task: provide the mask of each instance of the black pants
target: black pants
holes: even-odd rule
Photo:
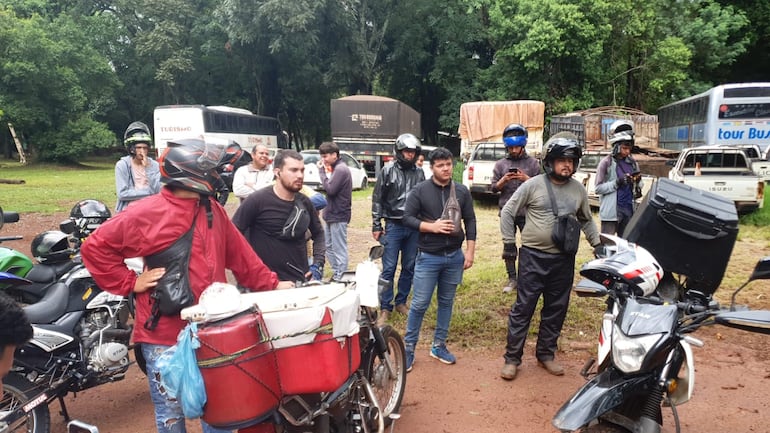
[[[517,280],[516,264],[517,258],[513,257],[504,259],[507,275],[509,280]],[[517,231],[522,233],[526,220],[524,216],[516,216],[514,219],[515,228],[519,230]],[[516,256],[518,256],[518,251],[515,251]]]
[[[523,246],[519,251],[519,269],[517,297],[509,313],[506,352],[504,356],[506,363],[520,365],[523,353],[523,349],[532,318],[539,298],[543,295],[543,304],[536,348],[536,358],[541,361],[552,360],[557,349],[557,343],[567,311],[574,275],[575,256],[568,254],[550,254]]]

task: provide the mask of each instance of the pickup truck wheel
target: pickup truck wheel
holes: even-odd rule
[[[362,181],[361,184],[360,189],[363,190],[367,189],[368,185],[368,180],[367,176],[364,176]]]

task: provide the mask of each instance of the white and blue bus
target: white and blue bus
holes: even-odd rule
[[[239,144],[244,150],[250,151],[255,145],[262,144],[273,150],[287,147],[288,143],[277,118],[256,115],[249,110],[223,106],[183,105],[157,106],[154,111],[154,140],[158,156],[164,150],[169,140],[188,138],[197,138],[221,140],[232,140]]]
[[[659,146],[667,149],[680,150],[684,148],[702,145],[735,145],[756,144],[764,151],[770,144],[770,83],[755,83],[726,84],[714,87],[703,93],[663,106],[658,110],[659,132]]]

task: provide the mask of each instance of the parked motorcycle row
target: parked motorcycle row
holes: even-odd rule
[[[582,266],[580,273],[584,278],[574,288],[578,296],[606,298],[607,307],[601,321],[597,358],[589,360],[580,373],[587,380],[556,413],[551,424],[560,431],[658,433],[663,430],[663,410],[672,410],[675,431],[681,431],[676,407],[691,399],[695,383],[694,347],[704,346],[692,333],[704,326],[719,325],[770,335],[770,311],[751,311],[736,304],[736,295],[753,280],[770,280],[770,256],[759,260],[747,282],[734,291],[730,305],[724,308],[713,297],[725,270],[737,233],[737,215],[714,196],[682,189],[687,187],[662,179],[646,198],[623,238],[603,234],[604,254]],[[16,251],[0,247],[0,289],[24,305],[35,330],[33,340],[17,351],[12,371],[3,381],[5,394],[0,405],[0,432],[25,431],[39,433],[50,432],[49,404],[58,399],[65,419],[69,419],[63,398],[68,394],[123,379],[128,368],[131,330],[127,299],[101,291],[79,259],[79,244],[110,215],[99,212],[99,202],[76,204],[69,221],[60,225],[68,243],[56,247],[58,234],[49,234],[47,255],[35,252],[37,264]],[[328,356],[340,358],[345,367],[335,380],[319,374],[326,381],[294,383],[287,366],[303,354],[276,349],[275,359],[256,356],[202,370],[210,397],[235,400],[210,406],[203,419],[224,428],[246,428],[251,423],[272,423],[278,432],[382,432],[398,418],[406,384],[404,340],[391,326],[375,327],[377,298],[369,289],[382,286],[378,273],[350,272],[342,283],[317,285],[317,291],[357,291],[354,322],[356,329],[322,345]],[[183,311],[182,318],[201,325],[200,337],[205,352],[198,352],[198,362],[209,356],[213,364],[222,357],[231,359],[219,342],[255,338],[239,331],[244,324],[259,321],[259,329],[275,330],[268,297],[259,299],[260,318],[248,307],[222,318],[197,306]],[[251,377],[267,373],[276,377],[274,386],[267,377],[255,382],[266,388],[257,407],[247,398],[217,389],[215,384],[234,372]],[[707,264],[694,267],[679,256],[686,250],[711,250],[716,244],[722,255],[703,257]],[[278,348],[281,341],[266,334],[249,346],[251,351],[266,343]],[[372,268],[382,253],[381,247],[374,247],[363,267]],[[18,221],[18,214],[0,211],[0,224]],[[74,423],[77,432],[93,431]],[[244,386],[248,379],[227,386]],[[283,304],[275,311],[289,313]],[[308,383],[317,383],[317,388],[307,388]],[[683,221],[696,215],[701,219]],[[295,304],[311,301],[299,299]]]

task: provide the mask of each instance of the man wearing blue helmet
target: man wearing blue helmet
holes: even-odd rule
[[[528,133],[524,126],[515,123],[507,126],[503,132],[503,140],[507,153],[506,157],[497,161],[493,170],[492,185],[492,192],[500,192],[498,204],[501,210],[514,193],[524,182],[540,173],[540,165],[537,159],[529,157],[526,151]],[[518,250],[515,242],[504,244],[502,257],[505,262],[508,279],[507,283],[503,288],[503,292],[507,293],[517,288],[517,281],[516,262],[518,254]],[[519,231],[523,230],[525,222],[525,212],[523,208],[516,216],[514,222]]]

